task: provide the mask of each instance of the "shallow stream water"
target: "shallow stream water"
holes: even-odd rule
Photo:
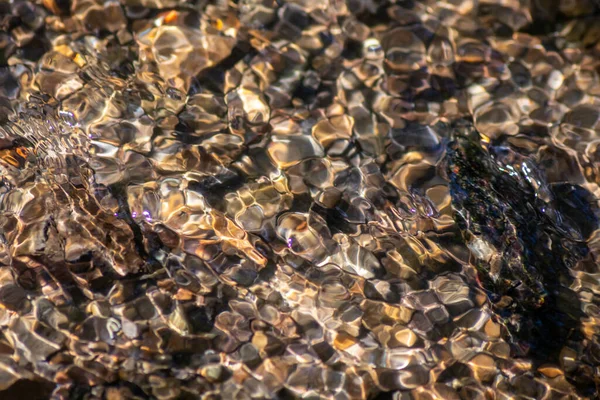
[[[174,0],[11,0],[0,3],[0,399],[519,399],[599,398],[600,373],[600,4],[592,0],[451,0],[447,1],[303,0],[178,1]]]

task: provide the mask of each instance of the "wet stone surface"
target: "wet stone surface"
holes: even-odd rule
[[[598,397],[600,369],[600,60],[598,3],[591,1],[328,1],[14,0],[0,4],[0,398],[46,399],[569,399]]]

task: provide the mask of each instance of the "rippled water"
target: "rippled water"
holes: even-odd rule
[[[600,4],[591,0],[327,1],[11,0],[0,4],[0,398],[79,399],[543,399],[598,398],[600,378],[600,44]]]

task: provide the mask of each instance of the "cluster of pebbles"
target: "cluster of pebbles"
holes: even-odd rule
[[[552,399],[595,398],[600,382],[600,212],[600,8],[593,0],[450,0],[446,1],[328,0],[189,0],[11,0],[0,4],[0,398],[107,399]]]

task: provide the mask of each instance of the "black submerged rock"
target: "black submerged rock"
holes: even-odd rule
[[[518,154],[507,148],[491,146],[484,150],[475,132],[459,135],[449,147],[447,157],[447,169],[455,216],[466,241],[487,251],[487,255],[478,259],[479,278],[497,312],[503,317],[515,340],[516,349],[522,349],[538,363],[557,361],[559,351],[570,340],[578,341],[580,319],[582,315],[579,298],[569,287],[573,280],[570,271],[589,251],[585,240],[598,225],[598,215],[588,191],[576,185],[547,184],[541,171],[532,159]]]

